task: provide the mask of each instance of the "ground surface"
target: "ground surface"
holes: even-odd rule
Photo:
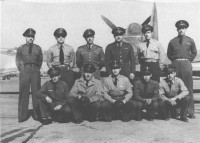
[[[188,123],[173,119],[169,119],[171,121],[155,120],[151,122],[144,119],[140,122],[132,120],[132,121],[126,123],[119,121],[113,121],[109,123],[101,122],[100,121],[93,123],[86,121],[80,124],[68,123],[61,124],[55,123],[46,126],[42,126],[39,122],[35,121],[31,118],[27,121],[22,123],[18,123],[17,118],[17,112],[18,94],[0,94],[0,120],[1,124],[0,128],[1,134],[1,142],[4,143],[10,142],[15,143],[20,143],[24,142],[33,143],[134,143],[196,143],[200,143],[200,103],[198,102],[195,103],[195,111],[196,119],[189,119]],[[1,88],[1,92],[10,91],[18,91],[18,78],[14,78],[9,81],[0,81]],[[199,90],[200,84],[200,80],[194,82],[194,88]],[[195,99],[199,101],[200,97],[200,94],[195,94]]]

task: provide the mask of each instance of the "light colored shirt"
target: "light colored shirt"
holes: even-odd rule
[[[160,42],[154,39],[150,39],[149,41],[149,45],[147,48],[147,41],[142,42],[139,46],[138,53],[139,51],[138,55],[140,55],[139,58],[144,59],[153,59],[158,60],[160,67],[161,68],[162,68],[165,60],[165,53],[163,47]]]
[[[48,49],[47,54],[47,64],[49,68],[51,68],[53,64],[54,65],[60,65],[59,57],[60,53],[60,45],[58,44],[56,44],[54,45]],[[70,65],[70,67],[73,67],[75,63],[75,54],[74,49],[70,46],[66,44],[63,44],[64,60],[64,64],[66,65]]]
[[[172,81],[171,90],[170,88],[168,84],[169,84],[167,78],[162,79],[159,84],[159,94],[161,98],[161,99],[165,100],[167,98],[171,98],[176,97],[180,99],[185,97],[185,96],[189,94],[189,92],[187,88],[181,79],[177,77],[174,77],[176,78]]]
[[[72,97],[78,98],[80,96],[85,96],[89,98],[91,103],[97,101],[99,101],[101,99],[102,91],[102,86],[101,81],[94,78],[94,77],[89,81],[88,86],[86,86],[86,82],[83,78],[82,76],[80,79],[76,80],[70,92],[69,96]],[[81,92],[84,94],[79,94],[79,92]]]
[[[111,102],[113,102],[113,100],[115,100],[119,98],[122,99],[127,102],[128,101],[132,98],[133,95],[132,90],[132,86],[128,78],[122,75],[118,75],[117,78],[117,84],[116,86],[114,85],[112,76],[110,74],[110,76],[104,79],[103,84],[104,93],[103,91],[103,97]],[[123,98],[124,96],[124,100]]]

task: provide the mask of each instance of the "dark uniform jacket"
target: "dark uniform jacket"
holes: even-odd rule
[[[41,47],[35,44],[32,44],[32,52],[33,53],[29,54],[29,47],[31,47],[27,44],[25,44],[21,46],[17,49],[16,58],[16,64],[18,69],[20,70],[22,66],[24,66],[26,64],[33,64],[37,66],[38,66],[39,70],[41,68],[43,60],[43,57]]]
[[[81,69],[83,65],[87,63],[87,64],[90,63],[88,64],[93,64],[98,71],[98,69],[100,70],[105,64],[105,57],[102,47],[99,46],[94,44],[92,46],[90,50],[88,44],[85,45],[81,46],[77,49],[76,56],[76,63],[78,67],[79,68]]]
[[[151,100],[156,101],[159,97],[159,85],[157,81],[151,80],[147,83],[147,86],[144,80],[142,78],[141,80],[137,80],[134,84],[134,92],[133,97],[136,101],[140,101],[143,102],[143,99],[153,99]]]
[[[122,64],[121,70],[121,74],[127,77],[129,77],[130,73],[134,73],[135,71],[135,59],[133,49],[130,43],[122,42],[121,46],[119,46],[118,47],[117,42],[115,42],[110,44],[106,47],[105,53],[106,69],[107,72],[110,76],[111,72],[110,65],[111,61],[117,60],[121,62]]]
[[[178,36],[172,39],[169,43],[167,53],[168,58],[173,62],[174,60],[182,58],[188,59],[189,61],[193,61],[197,54],[197,52],[194,40],[189,37],[184,35],[182,40],[182,44],[180,44],[179,39],[180,41],[180,37]]]
[[[43,86],[41,88],[37,93],[36,96],[42,100],[45,100],[46,102],[46,98],[47,96],[51,98],[53,102],[52,104],[59,105],[63,105],[67,104],[68,100],[67,100],[69,96],[69,89],[66,83],[62,81],[60,81],[60,80],[55,83],[50,80],[50,81],[45,82]]]

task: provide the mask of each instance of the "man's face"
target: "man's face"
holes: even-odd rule
[[[151,32],[150,30],[148,31],[144,34],[146,40],[150,40],[152,38],[153,32]]]
[[[89,45],[93,44],[94,40],[94,36],[86,38],[85,38],[88,45],[89,43]]]
[[[50,79],[55,83],[59,80],[60,76],[55,76]]]
[[[33,37],[26,37],[26,41],[28,44],[32,44],[35,38]]]
[[[182,27],[177,29],[178,32],[179,33],[177,34],[181,36],[185,34],[186,30],[186,28]]]
[[[116,68],[118,69],[112,69],[112,74],[115,76],[119,75],[119,74],[121,70],[121,68]]]
[[[143,75],[144,80],[145,82],[149,82],[151,77],[152,77],[152,74],[148,75]]]
[[[84,72],[83,77],[84,75],[84,79],[88,81],[92,79],[93,75],[93,73]]]
[[[169,74],[168,73],[167,77],[169,80],[173,80],[175,78],[176,74],[176,72],[173,72]]]
[[[61,37],[56,37],[57,43],[62,44],[64,44],[65,41],[65,37],[59,36]]]
[[[114,36],[115,40],[115,41],[120,42],[123,40],[123,35],[116,35]]]

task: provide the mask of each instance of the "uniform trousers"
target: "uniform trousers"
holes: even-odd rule
[[[114,104],[107,100],[104,100],[102,103],[102,112],[105,119],[109,118],[109,119],[113,120],[111,119],[122,119],[124,117],[130,120],[135,114],[137,104],[136,101],[132,100],[130,100],[120,108],[116,109],[116,106],[115,108]]]
[[[141,114],[143,109],[146,109],[147,116],[153,119],[155,116],[156,111],[158,111],[159,103],[158,101],[152,101],[151,105],[150,103],[149,105],[143,102],[137,101],[136,116],[137,119],[141,119],[142,118]]]
[[[61,75],[60,80],[65,82],[65,84],[66,82],[69,88],[70,89],[71,89],[73,85],[75,80],[74,77],[74,73],[71,68],[67,67],[69,66],[63,66],[65,67],[60,67],[61,71]]]
[[[178,116],[177,111],[176,109],[178,108],[182,109],[180,111],[180,117],[184,118],[187,117],[187,111],[189,104],[190,100],[190,96],[188,94],[187,96],[183,98],[180,100],[177,99],[176,102],[177,104],[173,106],[168,102],[166,101],[162,101],[162,103],[160,105],[160,109],[162,109],[163,110],[162,115],[163,118],[170,118],[168,117],[176,118]]]
[[[97,112],[100,112],[101,110],[101,103],[100,101],[96,101],[88,104],[87,105],[83,105],[80,101],[79,99],[71,97],[70,99],[69,97],[69,103],[71,107],[72,112],[74,120],[75,121],[80,121],[85,120],[94,121],[96,120]]]
[[[51,117],[54,121],[63,122],[68,122],[71,118],[72,114],[71,113],[71,109],[69,105],[65,104],[64,104],[60,110],[56,110],[52,109],[56,106],[50,106],[55,103],[54,102],[50,103],[48,103],[45,101],[41,100],[40,105],[41,117],[42,119]]]
[[[28,119],[29,115],[28,109],[29,101],[30,87],[31,89],[32,98],[33,110],[33,118],[36,120],[40,119],[39,118],[39,102],[40,102],[38,98],[36,98],[36,92],[40,89],[41,85],[40,70],[37,66],[33,66],[25,65],[27,66],[22,66],[20,70],[19,85],[19,94],[18,111],[18,118],[19,122],[20,122],[24,121]]]
[[[194,114],[194,105],[193,90],[193,83],[192,70],[192,66],[190,62],[191,61],[185,60],[187,61],[178,61],[176,60],[171,64],[175,65],[176,69],[176,76],[183,80],[184,83],[187,88],[188,88],[189,92],[190,100],[188,110],[188,114],[192,114],[190,115]]]

